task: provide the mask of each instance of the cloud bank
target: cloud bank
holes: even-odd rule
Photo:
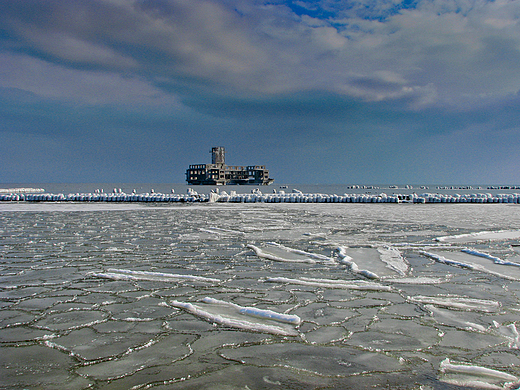
[[[518,141],[517,113],[520,87],[520,2],[505,0],[393,0],[373,1],[152,0],[148,1],[116,0],[25,1],[7,0],[0,2],[0,99],[6,104],[0,112],[5,122],[0,128],[14,142],[19,144],[28,131],[55,136],[63,133],[73,138],[81,132],[120,134],[141,139],[141,133],[166,134],[189,145],[195,145],[194,128],[209,141],[204,150],[214,142],[236,145],[237,156],[246,139],[262,142],[258,130],[278,140],[279,149],[292,158],[267,158],[274,164],[293,163],[301,151],[313,149],[319,157],[307,166],[319,177],[325,177],[319,172],[330,167],[321,161],[328,158],[330,166],[342,165],[330,152],[337,153],[340,145],[357,157],[370,156],[375,167],[366,169],[367,179],[423,179],[436,173],[439,179],[463,180],[462,175],[444,175],[421,168],[418,173],[385,169],[384,173],[377,173],[383,157],[395,159],[398,148],[411,150],[404,159],[419,159],[416,150],[438,143],[442,157],[454,162],[492,153],[496,161],[519,162],[509,151],[511,141]],[[493,170],[469,174],[472,180],[486,180]],[[461,145],[451,156],[440,140]],[[85,117],[84,122],[70,127],[70,116]],[[88,141],[82,140],[84,149],[96,150]],[[13,167],[11,177],[24,177]],[[512,172],[503,179],[520,178]],[[490,151],[488,137],[496,150]],[[449,163],[439,171],[448,171]]]

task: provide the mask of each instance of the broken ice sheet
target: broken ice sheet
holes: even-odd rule
[[[285,336],[298,336],[299,334],[295,327],[301,323],[301,319],[295,315],[284,314],[270,310],[241,306],[233,303],[206,297],[199,303],[193,304],[188,302],[170,301],[171,306],[177,307],[197,316],[217,324],[230,327],[249,331],[262,332]]]
[[[447,358],[440,363],[440,371],[439,380],[443,382],[459,386],[466,386],[475,388],[498,389],[512,388],[513,383],[515,388],[517,388],[519,378],[506,372],[475,365],[464,363],[458,363],[452,362]]]
[[[281,343],[283,344],[258,345],[222,350],[221,355],[225,358],[241,362],[245,364],[266,367],[290,367],[294,369],[322,375],[346,376],[370,372],[395,372],[402,368],[399,359],[382,354],[357,350],[349,347],[324,346],[295,343]]]
[[[150,335],[135,333],[130,339],[125,332],[116,332],[103,334],[95,331],[89,328],[85,328],[79,330],[70,332],[67,336],[63,336],[52,340],[54,344],[59,346],[86,360],[96,360],[110,357],[120,355],[131,349],[136,349],[141,345],[143,345],[150,341]]]
[[[116,360],[111,360],[85,366],[78,369],[77,372],[81,375],[97,379],[106,380],[118,378],[124,376],[131,375],[145,367],[167,365],[171,364],[189,355],[192,351],[189,344],[197,338],[192,335],[172,334],[133,351],[130,351],[122,357]]]

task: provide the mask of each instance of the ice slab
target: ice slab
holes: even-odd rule
[[[450,243],[464,243],[482,241],[510,240],[515,240],[520,239],[520,230],[500,230],[498,231],[483,231],[457,235],[437,237],[436,240],[441,242]]]
[[[490,255],[490,254],[472,249],[467,248],[463,248],[461,252],[467,253],[471,255],[482,257],[489,260],[493,261],[495,264],[506,265],[516,266],[520,267],[520,263],[509,261],[504,260],[495,256]]]
[[[98,273],[92,273],[92,276],[114,280],[157,281],[171,282],[184,281],[193,281],[213,283],[220,283],[221,279],[210,278],[199,276],[183,274],[174,274],[158,272],[137,271],[122,269],[108,269],[108,272]]]
[[[192,335],[173,334],[150,342],[135,349],[130,349],[121,358],[106,361],[102,361],[98,363],[84,366],[78,369],[79,374],[87,377],[102,380],[107,380],[120,378],[132,375],[146,367],[159,367],[163,365],[172,365],[176,362],[185,358],[193,352],[189,345],[194,339]]]
[[[472,311],[487,312],[487,313],[500,311],[501,306],[500,302],[489,300],[477,299],[455,296],[414,296],[406,298],[411,302],[434,305],[452,309]]]
[[[284,283],[308,286],[327,288],[338,289],[366,290],[381,291],[392,291],[392,287],[382,285],[382,284],[360,280],[349,280],[351,281],[332,279],[321,279],[303,278],[297,279],[281,277],[274,277],[270,278],[266,278],[264,281],[274,283]]]
[[[333,263],[335,262],[333,258],[320,254],[313,253],[285,246],[278,243],[272,242],[268,242],[267,245],[277,248],[281,250],[300,255],[313,259],[319,262],[329,262]]]
[[[388,246],[372,247],[351,247],[341,246],[337,248],[340,263],[347,265],[352,272],[359,274],[371,279],[379,279],[395,277],[403,277],[407,275],[409,271],[409,264],[406,262],[401,253],[397,248]]]
[[[301,319],[298,316],[279,313],[269,310],[265,310],[252,307],[245,307],[229,302],[206,297],[202,300],[201,304],[194,304],[186,302],[170,301],[171,306],[183,309],[192,314],[218,324],[244,330],[268,333],[286,336],[298,336],[299,334],[295,327],[301,323]]]
[[[225,358],[251,365],[267,367],[286,367],[299,372],[305,372],[320,376],[334,376],[338,377],[365,374],[369,372],[392,372],[399,371],[402,367],[398,359],[381,353],[362,351],[350,347],[338,346],[320,346],[298,343],[285,343],[279,344],[252,345],[240,348],[224,350],[222,354]]]
[[[493,321],[493,324],[495,332],[505,338],[509,341],[509,348],[516,349],[520,349],[520,335],[517,328],[515,323],[507,324],[508,325],[501,324],[496,321]]]
[[[52,330],[55,331],[59,331],[77,329],[88,327],[108,321],[108,315],[102,311],[98,310],[81,310],[79,311],[72,311],[60,313],[52,313],[37,321],[36,324],[39,328]]]
[[[320,254],[316,254],[305,251],[287,247],[283,245],[272,242],[268,242],[266,247],[261,248],[252,244],[247,245],[247,247],[253,250],[258,257],[275,261],[286,262],[303,263],[314,264],[318,262],[327,262],[334,263],[333,259]]]
[[[403,278],[386,278],[384,281],[388,283],[399,284],[422,285],[430,285],[441,284],[449,282],[450,278],[448,277],[405,277]]]
[[[421,254],[430,258],[440,263],[465,268],[490,274],[506,279],[516,281],[520,281],[520,267],[504,262],[496,262],[488,257],[476,254],[472,251],[468,252],[438,251],[433,252],[420,251]]]
[[[385,263],[389,269],[395,272],[401,276],[406,276],[409,271],[409,265],[400,252],[397,248],[389,246],[384,246],[376,248],[379,253],[381,261]]]
[[[216,227],[210,227],[206,228],[199,228],[199,230],[204,232],[218,235],[233,236],[242,236],[246,235],[246,233],[241,231],[235,230]]]
[[[3,388],[19,389],[26,388],[55,389],[82,389],[90,387],[89,381],[70,372],[77,363],[73,357],[61,352],[59,350],[40,345],[28,345],[23,347],[8,346],[4,346],[0,359],[0,375]]]
[[[431,304],[428,304],[423,307],[430,312],[432,317],[438,323],[449,326],[460,328],[467,330],[481,332],[485,332],[488,328],[482,324],[476,323],[465,317],[463,312],[454,312],[450,310],[441,309]]]
[[[519,378],[513,375],[500,371],[480,366],[460,363],[455,364],[450,361],[451,360],[447,358],[440,363],[440,373],[439,380],[443,382],[459,386],[464,386],[477,388],[494,389],[500,389],[513,388],[512,385],[516,383],[518,385]]]

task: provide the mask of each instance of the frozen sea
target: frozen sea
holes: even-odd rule
[[[520,313],[520,204],[278,204],[48,203],[0,202],[0,389],[242,389],[518,389],[520,378],[520,337],[517,324]],[[63,192],[70,190],[58,188],[50,191]]]

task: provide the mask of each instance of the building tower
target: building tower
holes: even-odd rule
[[[223,165],[225,164],[225,148],[223,147],[213,147],[211,151],[212,155],[212,164],[216,164]]]

